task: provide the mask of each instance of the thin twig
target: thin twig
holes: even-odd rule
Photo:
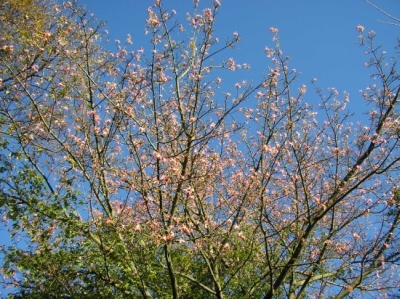
[[[380,22],[389,24],[397,26],[400,26],[400,19],[393,16],[388,13],[372,3],[370,1],[366,0],[364,1],[379,11],[393,20],[394,20],[399,23],[399,24],[387,22],[382,21],[378,20]]]

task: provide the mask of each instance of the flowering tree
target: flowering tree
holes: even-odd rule
[[[353,123],[345,109],[349,98],[333,89],[326,95],[314,84],[321,103],[315,108],[305,103],[306,87],[292,88],[296,75],[279,47],[278,30],[271,28],[276,45],[265,50],[274,65],[264,78],[254,84],[244,81],[234,87],[235,92],[225,92],[221,77],[239,67],[247,68],[222,54],[225,49],[232,48],[241,40],[238,33],[222,44],[214,35],[213,27],[220,2],[215,0],[204,10],[198,10],[198,1],[194,1],[195,14],[187,14],[187,25],[174,20],[175,11],[165,11],[159,0],[148,10],[147,30],[151,37],[151,52],[129,50],[130,38],[113,53],[102,48],[103,26],[75,3],[55,4],[44,0],[24,1],[4,0],[1,5],[0,101],[0,183],[0,203],[2,218],[12,234],[13,245],[3,248],[4,259],[2,285],[15,287],[14,298],[128,298],[312,298],[340,298],[391,293],[398,285],[400,197],[398,170],[400,166],[398,101],[399,93],[399,76],[394,66],[386,64],[385,57],[374,44],[374,33],[363,34],[359,25],[360,43],[370,55],[368,66],[375,69],[374,81],[361,93],[370,108],[367,123]],[[256,99],[256,105],[246,108],[246,99]]]

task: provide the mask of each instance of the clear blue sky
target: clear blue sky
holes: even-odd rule
[[[365,88],[369,81],[368,75],[373,71],[362,66],[367,57],[363,53],[363,49],[356,44],[358,35],[355,28],[358,24],[364,25],[366,31],[373,30],[377,33],[377,40],[390,55],[394,54],[394,47],[396,43],[396,37],[400,35],[400,27],[382,23],[377,20],[392,21],[362,0],[222,0],[218,16],[215,36],[222,39],[237,31],[243,39],[235,53],[226,53],[227,57],[233,57],[240,63],[249,63],[252,68],[250,72],[240,72],[234,77],[257,81],[262,78],[262,74],[266,73],[270,64],[264,53],[265,46],[273,46],[272,35],[269,31],[270,26],[278,28],[283,52],[292,58],[291,67],[302,73],[297,83],[309,85],[312,78],[318,78],[318,85],[323,88],[334,87],[341,92],[346,91],[350,93],[350,109],[366,108],[358,91]],[[144,34],[144,27],[147,16],[147,9],[154,1],[114,0],[80,0],[98,18],[106,21],[111,39],[125,40],[127,33],[131,34],[135,49],[142,46],[148,50],[150,36]],[[192,12],[192,0],[162,0],[164,7],[177,10],[177,17],[184,18],[186,12]],[[400,17],[400,0],[372,0],[373,3],[394,16]],[[311,93],[304,100],[316,104],[317,99]],[[201,5],[208,5],[211,1],[201,0]]]

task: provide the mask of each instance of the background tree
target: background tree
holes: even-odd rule
[[[198,1],[194,1],[194,13],[187,16],[188,26],[174,21],[174,11],[165,11],[158,0],[148,11],[147,30],[151,37],[152,51],[145,56],[142,49],[129,50],[130,38],[113,53],[103,49],[102,24],[75,3],[58,4],[39,1],[5,1],[2,12],[1,95],[0,111],[1,177],[0,201],[2,217],[12,228],[14,245],[4,249],[3,284],[16,287],[14,298],[111,298],[304,298],[312,295],[336,298],[349,296],[386,294],[398,286],[397,267],[400,258],[398,225],[400,213],[398,194],[399,140],[398,96],[400,91],[398,74],[394,65],[385,65],[385,56],[374,44],[374,33],[363,34],[359,25],[360,43],[370,55],[369,67],[375,69],[374,82],[366,87],[363,96],[369,105],[368,122],[354,124],[345,107],[350,98],[332,89],[327,96],[314,84],[321,101],[317,109],[303,102],[307,86],[293,87],[296,78],[279,46],[278,29],[270,28],[277,45],[265,51],[275,66],[258,83],[244,81],[235,85],[235,92],[221,92],[223,75],[239,67],[233,58],[223,57],[223,50],[234,47],[241,40],[237,33],[222,43],[215,37],[213,29],[220,3],[214,0],[205,10],[198,9]],[[246,108],[246,99],[256,99],[256,105]]]

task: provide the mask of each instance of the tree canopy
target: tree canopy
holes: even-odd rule
[[[264,51],[274,66],[254,82],[244,80],[233,87],[224,85],[223,78],[239,67],[246,68],[223,54],[226,49],[235,48],[241,37],[237,33],[221,42],[214,31],[218,10],[224,8],[218,0],[211,1],[208,8],[190,13],[182,24],[175,20],[175,12],[164,10],[161,0],[156,0],[148,10],[146,29],[151,38],[151,51],[145,53],[142,48],[132,49],[130,37],[114,51],[105,42],[104,24],[74,2],[57,3],[45,0],[3,0],[0,4],[0,208],[3,225],[9,228],[13,243],[2,247],[3,259],[1,285],[12,289],[9,298],[336,298],[396,294],[400,283],[397,267],[400,263],[399,118],[399,75],[394,62],[374,42],[375,33],[358,26],[360,46],[370,55],[367,66],[374,70],[373,82],[366,85],[363,96],[369,110],[363,121],[355,122],[346,107],[350,97],[332,88],[326,93],[313,82],[313,87],[296,87],[297,73],[289,65],[290,58],[282,54],[277,28],[270,28],[276,44]],[[316,108],[305,101],[310,89],[314,89],[320,100]]]

